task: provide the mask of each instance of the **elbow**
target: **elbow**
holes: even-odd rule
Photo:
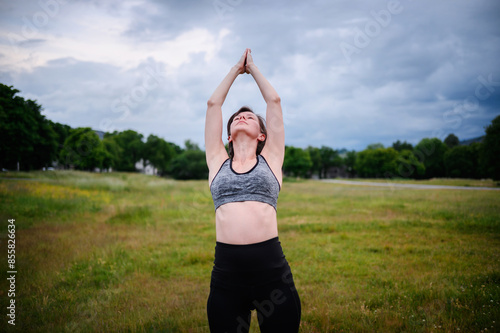
[[[207,102],[207,107],[212,107],[217,105],[217,101],[216,101],[213,99],[209,99]]]
[[[269,103],[274,104],[279,104],[281,103],[281,99],[279,95],[276,94],[276,95],[271,96],[267,101],[268,105]]]
[[[224,102],[216,99],[214,99],[210,98],[207,102],[207,106],[208,108],[213,107],[222,107],[223,103]]]

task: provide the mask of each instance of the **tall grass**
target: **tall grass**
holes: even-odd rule
[[[206,181],[174,181],[136,174],[114,173],[53,172],[26,174],[32,180],[0,179],[1,257],[2,263],[0,292],[1,308],[7,308],[6,251],[5,241],[8,218],[16,218],[16,264],[17,268],[16,327],[8,326],[5,314],[0,326],[7,331],[36,332],[207,332],[206,307],[215,241],[213,205]],[[500,330],[500,195],[495,191],[420,190],[350,186],[304,181],[284,183],[278,206],[280,238],[302,300],[301,332],[474,332]],[[258,333],[256,315],[250,330]]]

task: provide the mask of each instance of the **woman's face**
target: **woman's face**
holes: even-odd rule
[[[244,131],[250,135],[254,135],[257,137],[261,134],[260,125],[257,115],[251,112],[242,112],[235,116],[231,124],[231,136],[236,135],[238,131]]]

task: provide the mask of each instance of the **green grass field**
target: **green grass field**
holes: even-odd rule
[[[0,294],[2,317],[1,332],[207,332],[206,307],[215,243],[213,202],[206,181],[175,181],[137,174],[114,173],[100,174],[67,171],[8,174],[0,180],[1,253]],[[278,203],[280,240],[293,272],[302,303],[301,332],[500,332],[500,191],[424,190],[340,185],[309,181],[285,182]],[[8,290],[7,243],[8,219],[15,219],[16,263],[16,327],[7,323]],[[250,332],[259,332],[255,315]]]

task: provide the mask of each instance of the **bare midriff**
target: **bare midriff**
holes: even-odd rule
[[[278,236],[277,219],[276,210],[270,204],[254,201],[246,201],[242,202],[234,202],[225,204],[218,207],[216,211],[216,238],[218,242],[241,245],[246,244],[251,244],[265,241]]]

